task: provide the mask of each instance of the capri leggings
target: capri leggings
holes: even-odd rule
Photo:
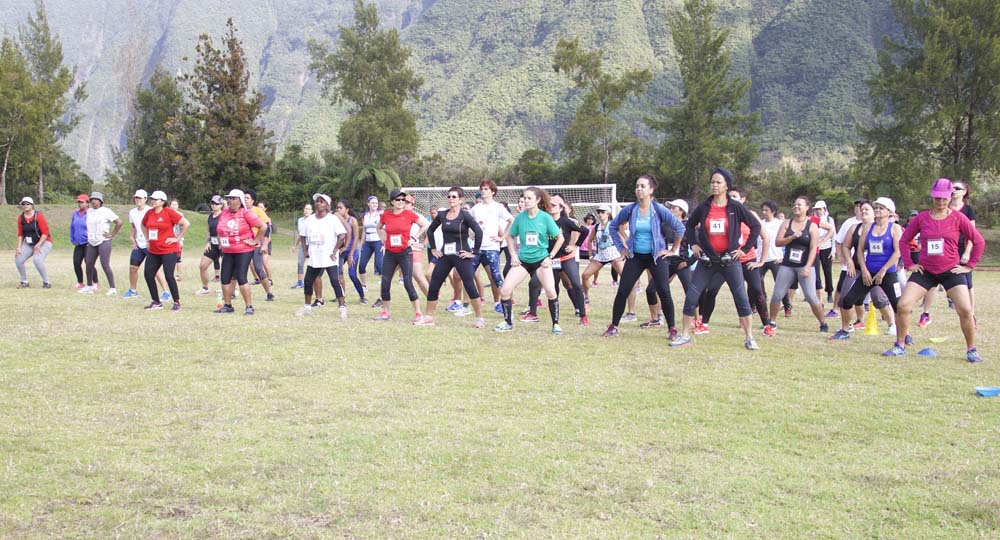
[[[752,308],[756,308],[757,313],[761,320],[762,324],[767,324],[769,320],[767,299],[762,287],[762,281],[761,268],[748,269],[748,263],[741,263],[747,289],[748,297]],[[716,298],[724,281],[722,275],[716,274],[710,282],[699,303],[701,317],[704,324],[709,324],[716,305]]]
[[[471,301],[480,298],[475,282],[473,264],[474,259],[463,259],[457,255],[447,255],[440,258],[436,264],[429,283],[427,298],[429,302],[438,300],[441,287],[447,279],[452,269],[455,268],[461,277],[466,293]]]
[[[299,245],[297,251],[297,274],[301,276],[304,272],[306,256],[306,242],[303,240]]]
[[[683,314],[688,317],[695,317],[701,295],[716,274],[720,274],[729,286],[739,317],[749,317],[752,313],[744,282],[743,270],[741,264],[713,264],[702,259],[692,270],[691,282],[686,292]]]
[[[572,288],[568,290],[568,294],[574,307],[578,312],[582,316],[586,315],[586,308],[579,268],[579,262],[573,259],[560,262],[561,268],[552,270],[557,298],[560,291],[561,280],[561,274],[566,275],[570,282]],[[535,315],[536,313],[538,301],[541,295],[541,282],[533,275],[529,285],[529,307]]]
[[[384,259],[382,251],[383,243],[377,240],[375,241],[367,241],[362,245],[358,273],[362,274],[366,274],[366,268],[370,258],[374,255],[374,261],[375,273],[382,274]]]
[[[412,274],[413,270],[412,261],[412,248],[408,247],[403,253],[396,253],[386,250],[384,254],[382,262],[381,285],[381,299],[384,301],[391,301],[390,291],[395,272],[397,268],[401,269],[403,275],[404,287],[410,301],[415,301],[419,298],[413,285]]]
[[[778,270],[771,302],[776,303],[787,293],[792,283],[798,281],[800,287],[807,303],[811,306],[820,304],[816,291],[815,282],[812,276],[805,277],[801,274],[807,270],[812,270],[812,267],[799,267],[795,268],[783,265],[781,265]]]
[[[240,287],[249,283],[247,277],[250,263],[254,253],[253,251],[239,253],[223,253],[222,258],[220,280],[221,284],[226,285],[230,284],[234,277]]]
[[[761,277],[762,283],[761,288],[765,293],[766,297],[766,288],[763,284],[763,279],[769,271],[772,275],[772,279],[777,280],[778,270],[780,268],[781,264],[780,260],[773,260],[765,263],[763,267],[762,266]],[[791,309],[791,304],[790,299],[786,293],[782,300],[782,305],[784,309]]]
[[[328,275],[330,282],[334,289],[335,295],[339,299],[344,298],[344,292],[340,283],[338,265],[322,268],[315,268],[311,266],[306,266],[303,282],[304,292],[306,296],[312,296],[316,279],[321,277],[324,272]]]
[[[870,291],[873,303],[878,310],[885,307],[887,302],[892,308],[893,312],[897,311],[898,299],[902,292],[897,280],[896,272],[887,272],[883,278],[881,285],[865,285],[863,279],[856,279],[841,297],[841,309],[849,309],[854,305],[859,305]],[[876,291],[882,293],[877,295]]]
[[[148,253],[146,257],[144,271],[144,277],[151,296],[154,303],[160,301],[159,293],[155,277],[162,266],[167,284],[174,302],[179,302],[179,292],[175,276],[175,269],[176,265],[179,260],[179,254],[175,252],[164,254],[159,254]]]
[[[263,263],[263,257],[260,245],[257,245],[252,253],[252,261],[255,272],[260,280],[262,282],[268,279]],[[269,247],[270,243],[268,243]]]
[[[110,259],[112,248],[112,241],[109,239],[102,242],[98,247],[87,243],[86,254],[86,267],[87,285],[89,286],[93,284],[96,273],[96,260],[100,258],[102,268],[108,281],[108,286],[115,289],[115,284],[113,272],[110,263]]]
[[[882,286],[872,286],[868,292],[870,296],[870,301],[874,304],[876,308],[881,309],[890,305],[890,300]],[[843,304],[844,297],[853,287],[859,275],[850,278],[845,271],[843,274],[843,288],[841,292],[841,304]],[[864,295],[854,301],[854,306],[862,306],[867,297]],[[897,294],[897,299],[901,295]],[[883,280],[884,284],[888,282]]]

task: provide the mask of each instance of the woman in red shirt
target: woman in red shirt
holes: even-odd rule
[[[25,264],[28,258],[33,258],[33,262],[43,281],[42,288],[51,288],[45,265],[45,258],[52,248],[51,238],[47,222],[42,214],[36,211],[32,197],[24,197],[20,203],[22,213],[17,219],[16,267],[20,275],[19,289],[29,287]]]
[[[260,238],[267,232],[268,225],[247,207],[244,193],[240,190],[234,189],[225,197],[228,207],[220,214],[217,228],[222,256],[220,278],[223,289],[223,305],[213,312],[218,313],[233,313],[232,300],[236,286],[232,282],[234,278],[239,285],[241,294],[246,306],[245,315],[254,315],[254,309],[252,303],[251,287],[247,278],[247,272]],[[254,227],[258,228],[255,232]]]
[[[390,290],[397,266],[401,269],[406,290],[418,320],[421,316],[417,294],[413,284],[413,264],[411,244],[416,243],[416,239],[424,234],[429,224],[425,218],[414,212],[405,209],[406,195],[401,189],[394,189],[390,195],[392,209],[381,214],[378,230],[385,251],[382,264],[381,283],[382,312],[374,319],[380,321],[390,320]],[[419,226],[419,230],[411,237],[411,228],[414,223]]]
[[[149,310],[162,309],[156,281],[156,274],[162,267],[173,301],[172,311],[180,311],[179,293],[175,273],[175,268],[180,257],[181,243],[190,224],[180,213],[166,206],[167,196],[163,191],[154,191],[150,197],[153,209],[145,213],[141,223],[143,232],[149,244],[147,257],[144,270],[144,276],[153,301],[144,309]],[[176,236],[174,225],[181,226]]]

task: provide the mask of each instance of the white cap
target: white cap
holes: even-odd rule
[[[880,205],[888,209],[892,213],[896,213],[896,208],[895,204],[893,200],[887,197],[879,197],[872,203],[875,204]]]
[[[669,202],[668,204],[672,206],[680,208],[686,215],[689,211],[689,205],[685,200],[681,199],[676,199]]]
[[[825,201],[821,200],[819,200],[814,204],[813,208],[816,209],[820,208],[825,209],[827,209],[827,205]]]
[[[611,210],[610,205],[609,205],[605,203],[602,203],[597,206],[597,210],[600,211],[611,212]]]
[[[314,202],[318,200],[318,199],[322,199],[326,202],[328,206],[330,206],[332,202],[331,198],[328,195],[320,193],[316,193],[311,197]]]
[[[241,205],[246,208],[245,194],[242,190],[236,189],[232,189],[226,196],[226,198],[237,198],[241,201]]]
[[[164,192],[160,190],[155,190],[150,197],[150,199],[154,199],[164,201],[164,202],[168,200],[167,196]]]
[[[147,198],[148,196],[147,192],[143,189],[139,189],[134,193],[133,198],[139,197],[143,198]]]
[[[30,197],[26,196],[21,199],[20,204],[28,203],[32,205],[34,205],[34,200]]]

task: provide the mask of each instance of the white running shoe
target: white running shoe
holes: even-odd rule
[[[91,286],[86,286],[78,290],[79,295],[80,294],[94,294],[94,288]]]
[[[340,305],[339,308],[339,316],[341,320],[346,320],[347,318],[347,306],[345,305]]]
[[[105,294],[107,296],[117,296],[117,292],[116,288],[109,288]]]
[[[200,296],[211,294],[211,291],[207,288],[203,287],[194,293],[195,295]]]
[[[295,315],[300,317],[313,315],[314,312],[311,306],[306,305],[302,307],[295,312]]]

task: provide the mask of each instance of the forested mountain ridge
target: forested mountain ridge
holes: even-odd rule
[[[448,161],[475,166],[514,162],[524,150],[538,146],[558,157],[563,133],[581,97],[568,79],[552,70],[552,55],[559,38],[579,37],[583,46],[604,49],[605,64],[613,70],[644,66],[655,73],[648,92],[621,112],[623,128],[641,136],[655,137],[641,121],[657,107],[675,104],[681,95],[674,51],[667,21],[680,8],[681,0],[377,0],[383,24],[399,28],[403,41],[413,49],[412,65],[425,80],[420,100],[409,104],[418,116],[422,154],[439,153]],[[111,164],[112,150],[120,148],[134,90],[160,63],[172,72],[190,69],[198,34],[221,36],[226,19],[232,16],[246,48],[254,82],[267,99],[265,121],[280,143],[299,142],[311,150],[333,147],[344,111],[330,106],[309,71],[308,39],[336,41],[337,27],[350,24],[354,8],[352,0],[46,0],[51,26],[63,42],[67,63],[77,66],[77,78],[86,81],[90,97],[81,108],[81,123],[64,144],[91,176],[100,177]],[[887,0],[720,0],[719,24],[731,29],[730,42],[736,72],[754,80],[748,106],[760,112],[764,127],[761,144],[765,159],[788,156],[804,159],[834,159],[856,139],[855,126],[871,119],[864,80],[871,72],[881,35],[896,28]],[[34,8],[34,0],[8,0],[0,5],[0,20],[10,35]]]

